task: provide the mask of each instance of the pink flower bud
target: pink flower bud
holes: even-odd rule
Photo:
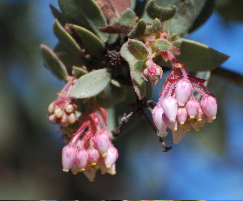
[[[53,114],[52,114],[48,117],[49,121],[51,121],[52,123],[56,123],[57,121],[57,117]]]
[[[63,148],[62,153],[62,161],[63,171],[65,172],[67,172],[71,169],[75,162],[76,150],[76,148],[72,146],[68,145],[67,145]]]
[[[160,105],[156,105],[152,111],[152,117],[155,124],[158,130],[159,131],[158,136],[162,137],[166,137],[167,135],[167,134],[166,130],[167,126],[162,118],[162,116],[164,113],[164,112],[161,106]]]
[[[76,153],[76,160],[75,158],[76,166],[82,171],[84,171],[88,162],[88,154],[86,150],[84,149],[78,149]]]
[[[162,119],[165,123],[167,127],[168,127],[173,131],[177,131],[178,125],[177,121],[173,122],[169,121],[169,120],[165,114],[163,114],[162,117]]]
[[[188,117],[187,111],[186,108],[182,107],[184,108],[178,108],[177,119],[180,125],[184,125],[184,124],[186,121]]]
[[[91,170],[87,172],[84,172],[84,174],[88,179],[90,182],[93,182],[95,178],[96,174],[96,171],[91,171]]]
[[[89,147],[87,151],[88,155],[88,160],[90,161],[91,165],[96,165],[99,159],[100,155],[98,151],[98,150],[93,147]]]
[[[190,118],[190,119],[194,119],[197,115],[199,111],[200,107],[200,103],[196,100],[189,100],[186,105],[187,112]]]
[[[169,120],[171,122],[175,122],[177,114],[178,108],[177,104],[177,100],[171,96],[164,98],[161,100],[161,104],[165,114]]]
[[[62,109],[58,106],[56,106],[55,109],[54,113],[57,118],[61,118],[62,117],[64,113]]]
[[[111,146],[110,146],[107,152],[107,156],[104,158],[104,162],[106,166],[107,169],[110,169],[111,168],[113,164],[115,164],[116,161],[118,157],[118,151],[113,145]]]
[[[204,113],[208,116],[210,122],[211,121],[216,119],[217,109],[217,102],[216,98],[215,98],[212,96],[205,96],[207,97],[203,97],[201,101],[201,106]]]
[[[103,157],[105,156],[107,151],[109,147],[109,144],[110,140],[108,136],[105,132],[100,132],[96,134],[95,135],[93,138],[94,145],[97,150],[101,153]]]
[[[66,105],[65,109],[67,113],[72,113],[74,110],[74,108],[72,104],[67,104],[69,105]]]
[[[77,120],[77,118],[75,114],[73,113],[72,112],[69,116],[68,121],[69,124],[72,124],[76,122]]]
[[[67,124],[68,120],[68,116],[65,112],[61,118],[61,123],[63,124]]]
[[[48,110],[50,113],[53,113],[55,109],[55,103],[53,102],[49,105]]]
[[[175,94],[177,101],[180,106],[184,106],[184,104],[188,101],[192,94],[192,86],[190,81],[185,79],[183,80],[179,80],[176,85]]]
[[[178,143],[186,136],[187,132],[186,130],[185,130],[181,127],[179,127],[177,132],[173,132],[173,141],[176,145]]]

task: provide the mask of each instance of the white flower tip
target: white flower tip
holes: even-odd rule
[[[102,157],[106,157],[107,155],[107,153],[103,153],[102,156]]]
[[[69,169],[62,169],[64,173],[65,172],[69,172]]]
[[[185,122],[179,122],[180,126],[183,126]]]
[[[93,166],[96,166],[96,162],[94,162],[90,164]]]
[[[86,169],[85,168],[81,168],[80,171],[84,172]]]
[[[109,169],[111,168],[111,165],[107,165],[106,168]]]
[[[195,119],[195,116],[192,116],[191,114],[190,119]]]

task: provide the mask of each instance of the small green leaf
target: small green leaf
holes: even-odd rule
[[[86,68],[85,67],[85,66],[80,67],[74,66],[73,67],[73,73],[76,78],[79,78],[85,74],[89,73],[88,72]]]
[[[80,37],[82,40],[83,45],[87,48],[90,53],[98,57],[101,57],[104,53],[104,44],[102,40],[100,39],[94,34],[90,31],[85,28],[75,25],[71,26],[74,28],[76,32]]]
[[[74,85],[70,94],[70,97],[77,98],[89,98],[97,95],[104,90],[108,83],[110,82],[111,78],[110,73],[108,73],[106,69],[99,69],[86,74],[80,77]]]
[[[146,24],[144,20],[142,19],[140,19],[137,23],[137,25],[135,27],[128,35],[129,38],[139,38],[143,36],[146,29]]]
[[[63,80],[67,80],[68,78],[67,70],[66,70],[65,66],[62,62],[58,57],[50,48],[43,44],[41,44],[40,48],[41,54],[44,60],[44,64],[58,79]]]
[[[179,35],[185,35],[192,26],[195,19],[196,10],[195,9],[194,0],[185,0],[187,1],[182,1],[178,6],[177,11],[173,18],[165,23],[164,26],[166,31],[172,33],[176,33]]]
[[[96,0],[58,0],[59,5],[61,10],[63,14],[70,23],[76,24],[84,27],[95,33],[97,35],[105,42],[108,38],[108,34],[99,31],[99,27],[106,27],[107,23],[105,18],[101,10],[95,1]]]
[[[80,47],[72,37],[62,26],[58,21],[59,20],[55,20],[53,26],[53,30],[56,36],[65,47],[72,53],[79,58],[81,55],[82,57],[81,49]]]
[[[130,26],[136,23],[136,15],[134,11],[131,9],[129,8],[125,10],[121,15],[117,21],[117,23],[124,25],[128,25]]]
[[[131,54],[138,60],[142,60],[146,58],[148,55],[148,53],[144,43],[135,39],[129,39],[128,44],[128,49]]]
[[[181,49],[181,55],[177,56],[177,59],[186,65],[189,70],[193,72],[201,71],[205,71],[212,70],[219,66],[229,58],[229,56],[219,52],[201,43],[196,42],[192,40],[181,38],[173,42],[175,46]]]
[[[169,44],[167,40],[162,39],[158,39],[155,41],[155,45],[154,46],[157,50],[162,51],[166,51],[172,48],[172,45],[170,43]]]
[[[162,28],[162,26],[161,21],[157,18],[156,17],[153,21],[153,23],[150,29],[148,30],[153,33],[160,32],[161,32]]]
[[[145,65],[145,60],[137,60],[134,56],[129,53],[128,48],[128,42],[127,42],[125,43],[124,43],[120,51],[121,55],[128,63],[130,67],[130,72],[133,85],[135,91],[139,99],[142,99],[146,94],[146,84],[142,76],[142,72],[146,66]]]
[[[55,19],[57,19],[64,28],[66,21],[64,17],[60,11],[56,9],[53,5],[50,5],[50,8]]]
[[[176,6],[173,5],[173,6],[169,8],[165,8],[161,7],[156,4],[155,4],[154,0],[150,0],[147,5],[146,10],[148,15],[153,19],[157,18],[162,22],[163,22],[170,19],[175,15],[176,11]]]

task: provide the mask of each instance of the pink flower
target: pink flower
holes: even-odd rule
[[[166,130],[167,126],[162,118],[162,116],[164,113],[164,112],[161,106],[157,104],[154,108],[152,112],[152,117],[155,124],[158,130],[159,131],[158,136],[162,137],[166,137],[167,135],[167,134]]]
[[[187,112],[191,120],[192,119],[193,119],[198,115],[200,107],[200,103],[196,100],[189,100],[186,105]]]
[[[183,80],[179,80],[176,85],[175,94],[178,104],[178,105],[183,106],[184,106],[184,105],[190,98],[192,94],[192,86],[190,81],[189,80],[181,79]]]
[[[112,145],[111,145],[108,150],[107,152],[107,156],[104,158],[104,162],[106,166],[107,169],[110,169],[115,163],[118,157],[118,152],[116,148]]]
[[[167,97],[162,99],[160,104],[161,104],[165,114],[169,120],[171,122],[175,122],[177,114],[178,108],[177,104],[177,100],[171,96]]]
[[[205,96],[207,97],[203,97],[201,101],[201,107],[204,113],[208,116],[208,120],[211,121],[216,119],[217,109],[217,102],[216,98],[215,98],[212,96]]]
[[[82,171],[84,171],[88,162],[88,154],[86,150],[84,149],[78,149],[76,153],[76,158],[75,162],[77,167]]]
[[[104,132],[102,131],[96,134],[95,135],[93,138],[94,145],[97,150],[101,153],[103,157],[105,156],[108,149],[110,140],[107,134],[107,132]]]
[[[185,107],[181,107],[183,108],[178,108],[177,119],[180,125],[184,125],[184,124],[186,121],[188,117],[187,111]]]
[[[173,141],[176,145],[178,143],[186,136],[187,132],[186,130],[185,130],[181,127],[179,127],[177,132],[173,132]]]
[[[63,148],[62,153],[62,162],[63,170],[64,172],[68,172],[71,169],[75,162],[76,150],[78,150],[74,147],[70,145],[67,145]]]
[[[89,147],[87,151],[88,155],[88,160],[90,161],[91,165],[96,165],[99,159],[100,155],[98,151],[98,150],[93,147]]]

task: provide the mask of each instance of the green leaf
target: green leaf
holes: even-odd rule
[[[170,43],[169,44],[167,40],[162,39],[158,39],[155,41],[155,45],[154,46],[157,50],[162,51],[166,51],[172,48],[172,45]]]
[[[177,11],[173,18],[170,20],[164,23],[164,27],[166,31],[172,33],[176,33],[179,35],[183,35],[187,33],[188,31],[192,26],[195,19],[195,14],[196,14],[194,2],[193,0],[185,0],[187,1],[182,1],[178,6]]]
[[[41,54],[44,60],[44,64],[58,79],[63,80],[68,80],[68,76],[67,71],[64,64],[62,62],[58,57],[50,48],[43,44],[41,44],[40,49]]]
[[[106,69],[99,69],[86,74],[80,77],[74,85],[70,94],[70,97],[77,98],[89,98],[97,95],[104,90],[108,83],[110,82],[111,78],[110,73],[108,73]]]
[[[146,94],[146,84],[142,76],[142,72],[146,66],[145,65],[145,60],[137,60],[134,56],[129,53],[128,48],[128,42],[124,43],[120,51],[121,55],[128,63],[130,67],[130,73],[134,89],[139,99],[142,99]]]
[[[80,47],[72,37],[62,26],[58,21],[59,20],[55,20],[53,26],[53,30],[55,34],[62,44],[72,53],[79,58],[82,56],[81,48]]]
[[[193,72],[201,71],[205,71],[212,70],[219,66],[229,58],[229,56],[219,52],[201,43],[193,41],[188,39],[181,38],[173,42],[175,46],[181,49],[181,55],[177,56],[177,59],[186,65],[189,70]]]
[[[58,10],[52,5],[50,5],[50,8],[54,17],[54,18],[58,20],[62,26],[65,26],[66,21],[61,12]]]
[[[142,19],[140,19],[137,23],[137,25],[135,27],[128,35],[129,38],[139,38],[143,36],[146,29],[146,24],[144,20]]]
[[[141,60],[145,59],[148,55],[148,53],[144,43],[135,39],[129,39],[128,42],[128,46],[127,46],[129,51],[137,60]]]
[[[98,57],[100,57],[104,54],[104,50],[105,50],[103,41],[100,39],[94,34],[90,31],[85,28],[75,25],[71,26],[74,28],[76,32],[80,37],[82,40],[83,45],[85,46],[90,53]]]
[[[89,73],[88,72],[86,68],[82,66],[82,67],[73,66],[73,73],[76,78],[79,78],[85,74]]]
[[[129,8],[125,10],[121,15],[117,21],[117,23],[124,25],[130,25],[130,26],[136,23],[136,15],[134,11],[131,9]]]
[[[149,28],[149,31],[153,33],[160,32],[161,32],[162,28],[162,26],[161,21],[157,18],[156,17],[153,21],[153,22],[152,26]]]
[[[84,27],[95,33],[97,35],[105,42],[108,38],[108,34],[99,31],[99,27],[106,27],[107,23],[105,18],[101,10],[97,4],[94,0],[58,0],[59,5],[61,10],[63,14],[70,23],[76,24]]]
[[[150,0],[147,5],[146,10],[147,13],[149,17],[151,17],[153,19],[157,18],[162,22],[166,21],[170,19],[175,15],[176,11],[176,7],[173,5],[172,7],[168,8],[161,7],[156,4],[155,4],[154,0]]]

